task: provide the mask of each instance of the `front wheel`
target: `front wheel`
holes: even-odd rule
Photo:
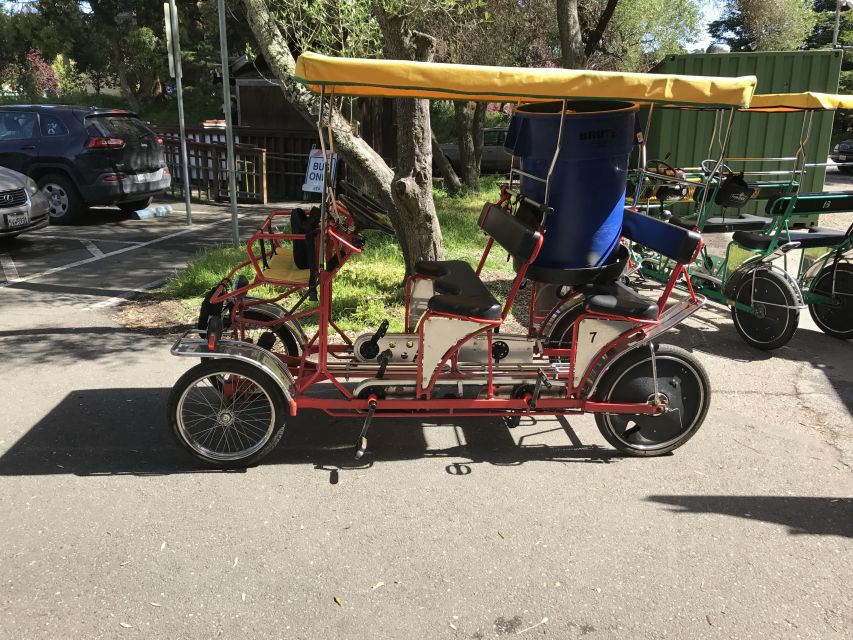
[[[832,298],[832,303],[815,303],[809,305],[809,312],[818,327],[826,334],[841,339],[853,339],[853,265],[846,263],[840,263],[834,268],[830,265],[821,271],[810,288],[810,293]]]
[[[285,401],[281,390],[271,377],[253,365],[226,358],[205,360],[186,372],[174,385],[168,401],[168,417],[173,432],[180,444],[196,457],[208,464],[220,468],[246,467],[255,464],[275,448],[283,434],[285,421]]]
[[[743,310],[736,307],[732,307],[732,316],[736,330],[749,345],[763,350],[772,350],[783,346],[789,342],[797,328],[799,320],[799,310],[797,306],[797,295],[790,281],[783,275],[774,270],[759,267],[738,275],[734,290],[734,298],[737,302],[750,307],[751,311]]]
[[[624,454],[640,457],[653,457],[668,453],[684,444],[696,433],[703,422],[709,408],[711,392],[708,376],[703,366],[689,352],[674,346],[662,344],[654,345],[655,359],[653,366],[651,350],[647,344],[633,349],[617,361],[601,382],[595,394],[598,401],[612,403],[639,403],[653,400],[655,395],[654,371],[657,371],[657,392],[668,403],[666,412],[657,416],[608,413],[595,413],[596,424],[605,440]]]
[[[48,200],[49,215],[51,224],[66,225],[78,221],[86,206],[73,183],[63,175],[55,174],[48,174],[38,180],[38,188],[44,193]]]

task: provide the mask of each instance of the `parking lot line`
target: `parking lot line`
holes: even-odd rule
[[[80,266],[139,249],[191,233],[222,224],[230,222],[230,218],[226,218],[218,221],[189,228],[132,246],[105,253],[100,256],[95,256],[57,267],[52,268],[22,277],[15,278],[14,283],[25,282]],[[13,284],[7,274],[7,282],[0,282],[0,288]],[[6,267],[6,263],[2,262],[4,271]],[[14,265],[9,257],[9,259],[13,269]],[[16,268],[14,273],[18,274]]]
[[[71,235],[61,235],[43,234],[39,233],[36,237],[40,238],[71,241],[70,240],[97,242],[102,242],[111,244],[130,245],[137,246],[143,243],[139,241],[116,240],[112,238],[84,237],[78,237]]]
[[[99,248],[91,240],[85,239],[78,239],[89,252],[95,257],[104,257],[104,252]]]
[[[149,291],[164,284],[169,279],[162,277],[144,284],[137,288],[128,290],[117,295],[90,305],[84,308],[85,311],[107,308],[113,306],[138,295]]]
[[[0,265],[4,274],[6,282],[4,283],[0,283],[0,286],[19,280],[19,276],[16,265],[10,256],[6,254],[0,254]]]

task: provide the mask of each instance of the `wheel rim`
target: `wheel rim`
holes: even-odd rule
[[[755,274],[754,291],[752,275],[747,274],[743,283],[739,286],[736,298],[740,302],[748,305],[752,302],[753,312],[746,312],[735,308],[734,319],[740,330],[752,341],[758,344],[769,344],[776,340],[787,332],[796,310],[792,308],[794,301],[786,294],[786,287],[768,273]]]
[[[55,183],[47,183],[42,188],[43,193],[48,197],[49,209],[49,216],[56,218],[60,218],[67,214],[69,206],[69,199],[68,194],[62,186]]]
[[[628,448],[649,451],[669,447],[691,432],[702,412],[705,401],[705,389],[699,372],[688,361],[669,355],[656,355],[655,360],[658,377],[657,392],[668,404],[668,411],[660,416],[604,413],[602,417],[610,433]],[[620,374],[611,386],[606,398],[606,402],[623,403],[653,401],[655,392],[651,360],[650,356],[633,364]]]
[[[270,333],[274,336],[275,340],[270,351],[282,352],[289,356],[300,356],[299,346],[296,340],[284,326],[265,326],[257,323],[274,321],[275,317],[260,314],[256,312],[247,312],[238,320],[243,332],[244,339],[256,345],[263,334]],[[239,339],[239,332],[238,327],[234,327],[234,339]]]
[[[843,264],[838,266],[835,276],[835,294],[833,304],[811,304],[812,315],[816,323],[835,333],[853,336],[853,268]],[[832,297],[833,285],[833,272],[829,270],[821,274],[810,293],[828,297]]]
[[[269,440],[274,430],[276,417],[274,405],[268,393],[254,379],[226,371],[203,375],[186,387],[177,404],[177,425],[179,434],[186,444],[203,457],[218,461],[234,461],[249,457],[262,448]]]

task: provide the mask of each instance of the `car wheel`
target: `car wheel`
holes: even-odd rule
[[[38,179],[38,186],[48,199],[49,216],[51,224],[65,225],[70,224],[77,220],[82,213],[84,208],[83,201],[73,184],[64,176],[56,174],[50,174]]]
[[[147,208],[153,200],[153,197],[149,197],[143,199],[124,202],[117,204],[118,208],[125,213],[130,213]]]

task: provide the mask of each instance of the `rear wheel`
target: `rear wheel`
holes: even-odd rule
[[[81,215],[85,209],[85,205],[76,188],[66,176],[58,174],[49,174],[40,178],[37,183],[39,188],[47,197],[50,220],[51,224],[66,225],[75,222]]]
[[[256,367],[240,361],[223,358],[207,360],[187,371],[174,385],[168,401],[168,418],[178,442],[193,455],[207,464],[221,468],[245,467],[257,463],[277,445],[283,434],[285,419],[285,402],[281,390],[271,377]]]
[[[116,206],[122,211],[126,213],[132,213],[139,210],[147,208],[153,200],[153,197],[150,197],[142,199],[119,203]]]
[[[797,306],[797,296],[792,285],[786,277],[771,269],[759,268],[740,274],[734,288],[734,298],[737,302],[751,307],[751,312],[732,307],[732,315],[736,330],[747,343],[754,347],[764,350],[776,349],[788,343],[796,330],[799,320],[799,310]]]
[[[836,268],[829,266],[823,269],[815,279],[810,289],[810,293],[833,298],[833,302],[828,304],[817,303],[809,305],[809,312],[817,325],[825,334],[842,339],[853,339],[853,265],[846,263],[839,263]]]
[[[703,422],[709,407],[711,391],[708,376],[702,365],[689,352],[677,347],[664,344],[655,346],[655,361],[653,367],[651,350],[648,345],[637,347],[618,360],[600,383],[595,395],[598,401],[613,403],[639,403],[653,400],[655,395],[654,371],[657,370],[657,393],[666,400],[669,409],[661,415],[639,415],[608,413],[596,413],[595,419],[602,436],[619,451],[631,456],[648,457],[663,455],[681,446],[695,434]]]

